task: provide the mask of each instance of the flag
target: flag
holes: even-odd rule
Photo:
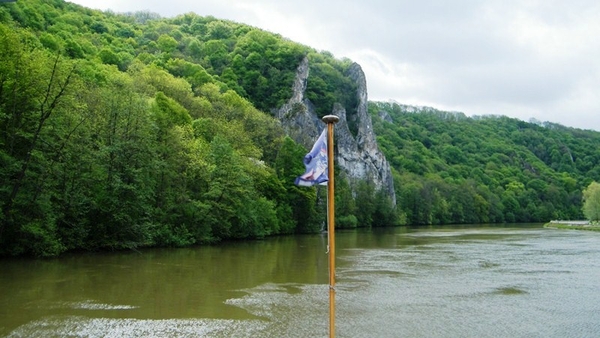
[[[327,136],[327,129],[324,129],[319,138],[318,138],[310,152],[303,159],[306,169],[304,174],[296,178],[295,184],[301,186],[312,186],[317,184],[326,185],[328,180]]]

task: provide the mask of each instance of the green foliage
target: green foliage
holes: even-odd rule
[[[351,64],[348,62],[340,62],[334,59],[331,54],[325,53],[318,54],[313,52],[309,54],[310,73],[311,75],[307,84],[306,96],[314,103],[317,108],[317,114],[321,117],[331,113],[334,103],[340,103],[346,109],[350,129],[355,135],[357,131],[356,127],[351,123],[352,117],[356,112],[358,101],[356,84],[348,77],[348,70]]]
[[[583,213],[587,219],[593,222],[598,222],[600,219],[600,184],[594,181],[587,187],[583,191]]]
[[[158,46],[162,52],[166,53],[170,53],[174,51],[178,44],[177,40],[170,36],[165,34],[161,35],[160,35],[157,41]]]
[[[355,215],[351,214],[350,215],[338,216],[336,214],[336,219],[335,223],[336,227],[341,228],[356,228],[358,225],[358,220]]]
[[[115,65],[119,65],[121,60],[117,54],[109,48],[103,48],[98,54],[99,57],[103,63],[108,64]]]
[[[168,97],[163,92],[157,92],[152,108],[156,122],[160,130],[167,130],[176,125],[182,125],[191,124],[192,120],[191,117],[186,109],[174,100]]]
[[[0,137],[0,157],[2,168],[0,175],[0,204],[2,211],[0,230],[0,251],[11,254],[30,253],[41,255],[53,255],[61,252],[63,247],[58,241],[55,231],[56,215],[52,207],[52,194],[48,190],[54,186],[55,163],[59,160],[68,138],[75,128],[77,106],[71,87],[77,82],[75,74],[75,64],[58,56],[52,55],[43,50],[31,50],[27,40],[30,36],[25,32],[14,31],[4,25],[0,24],[0,98],[0,128],[3,132]]]
[[[296,70],[304,56],[310,61],[307,95],[321,115],[329,114],[335,103],[346,108],[350,130],[355,133],[356,85],[347,76],[353,64],[253,27],[190,13],[171,19],[147,12],[120,14],[86,9],[63,1],[22,0],[0,8],[0,224],[0,255],[54,256],[70,250],[132,249],[147,246],[182,246],[280,234],[317,232],[325,219],[326,199],[324,187],[303,188],[292,183],[304,170],[302,159],[307,150],[286,136],[278,121],[267,113],[289,100]],[[336,171],[336,219],[339,227],[347,228],[414,224],[545,221],[550,218],[580,218],[582,190],[593,181],[600,181],[599,134],[548,124],[541,126],[501,117],[477,118],[425,109],[415,113],[395,104],[372,103],[370,107],[379,142],[393,168],[398,205],[368,182],[349,182],[340,169]],[[386,110],[395,123],[384,122],[377,112]]]
[[[233,238],[256,238],[283,233],[317,231],[322,214],[313,212],[317,199],[314,190],[302,190],[279,178],[273,168],[285,135],[278,122],[255,107],[249,99],[268,107],[262,100],[283,101],[289,97],[288,88],[303,47],[262,32],[254,35],[240,25],[192,16],[172,20],[186,21],[203,34],[191,38],[189,28],[178,27],[166,19],[152,18],[141,27],[137,16],[124,16],[82,9],[78,6],[52,7],[35,0],[24,0],[0,22],[0,75],[0,122],[3,132],[0,147],[0,208],[0,255],[54,256],[68,250],[129,249],[146,246],[182,246],[206,243]],[[279,82],[265,82],[260,95],[248,96],[244,74],[234,72],[229,62],[233,56],[245,54],[244,48],[236,47],[236,37],[246,36],[268,42],[268,62],[251,63],[252,67],[262,67],[263,77],[277,78]],[[38,24],[47,26],[47,30],[37,32]],[[314,215],[302,214],[307,210]]]
[[[296,187],[293,183],[296,177],[304,171],[304,166],[301,160],[307,152],[303,147],[297,144],[290,137],[285,137],[282,145],[277,155],[275,162],[275,169],[278,177],[284,186],[289,186],[285,201],[290,206],[291,218],[296,225],[295,230],[303,233],[316,231],[320,226],[319,217],[317,217],[317,192],[316,188]],[[286,220],[290,216],[286,216]]]
[[[408,223],[419,224],[525,222],[546,222],[552,219],[581,219],[581,191],[590,179],[598,179],[598,172],[594,170],[600,162],[597,150],[600,145],[600,136],[596,132],[573,129],[549,123],[538,125],[509,118],[492,116],[468,118],[462,114],[439,111],[434,109],[407,107],[395,104],[373,102],[369,107],[379,144],[393,168],[399,213],[406,214]],[[382,111],[386,112],[393,122],[386,122],[379,116]]]
[[[42,33],[39,39],[41,44],[46,48],[50,50],[55,52],[59,52],[61,49],[61,44],[58,39],[53,36],[52,34],[46,33]]]
[[[83,58],[84,56],[84,52],[80,44],[76,41],[72,39],[68,39],[65,44],[65,51],[66,55],[72,58]]]

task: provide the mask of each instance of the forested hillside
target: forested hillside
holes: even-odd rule
[[[600,133],[570,128],[551,123],[529,123],[506,117],[498,116],[466,117],[463,113],[445,112],[430,108],[418,108],[391,103],[371,102],[370,109],[379,144],[392,167],[398,199],[398,207],[405,215],[409,224],[487,223],[510,222],[546,222],[553,219],[582,219],[582,191],[593,181],[600,181]]]
[[[309,58],[310,72],[305,93],[321,116],[331,112],[334,103],[341,103],[349,115],[357,108],[356,85],[345,75],[352,63],[250,26],[189,13],[170,19],[146,12],[121,14],[92,10],[60,0],[21,0],[0,6],[0,256],[54,256],[70,250],[129,249],[150,246],[182,246],[280,234],[317,232],[325,218],[324,190],[294,187],[294,178],[305,170],[301,161],[307,150],[288,137],[272,113],[290,98],[296,69],[303,58]],[[369,106],[378,140],[394,170],[398,208],[391,205],[389,197],[366,180],[351,187],[342,172],[336,169],[336,226],[352,228],[404,224],[545,221],[554,218],[581,218],[581,190],[592,180],[600,180],[599,134],[551,125],[541,126],[503,117],[472,118],[432,110],[411,112],[399,105],[373,103]],[[392,123],[379,117],[382,110],[387,111]]]
[[[351,82],[342,75],[350,63],[249,26],[192,14],[166,19],[147,12],[120,14],[91,10],[60,0],[20,0],[15,3],[0,3],[0,228],[0,255],[53,256],[69,250],[123,249],[150,246],[181,246],[241,238],[259,238],[270,235],[318,231],[324,219],[324,205],[315,188],[299,188],[293,185],[294,178],[303,172],[304,148],[285,136],[279,123],[268,113],[289,99],[297,65],[305,56],[311,60],[311,81],[307,93],[322,115],[329,112],[334,102],[340,102],[352,109]],[[376,194],[368,184],[357,194],[374,207],[358,210],[349,189],[340,179],[340,224],[347,226],[376,226]],[[394,220],[390,205],[385,208]]]

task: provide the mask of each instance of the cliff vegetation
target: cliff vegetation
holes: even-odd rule
[[[325,219],[325,189],[294,187],[294,178],[305,170],[301,160],[308,149],[291,138],[275,115],[291,99],[299,65],[306,59],[310,68],[303,96],[318,117],[336,110],[347,114],[343,149],[355,147],[351,135],[358,136],[361,145],[374,136],[365,127],[365,97],[357,95],[358,82],[347,74],[358,70],[351,60],[341,59],[251,26],[188,13],[174,18],[163,18],[150,12],[117,13],[92,10],[60,0],[23,0],[0,4],[0,256],[54,256],[72,250],[114,250],[158,246],[184,246],[282,234],[318,232]],[[380,189],[369,179],[351,181],[344,170],[336,170],[336,226],[346,228],[417,224],[529,222],[582,218],[582,190],[594,181],[600,181],[600,133],[569,128],[550,123],[530,123],[499,116],[467,117],[462,114],[370,101],[368,111],[379,146],[388,160],[376,156],[371,163],[390,163],[397,206],[386,189]],[[302,114],[306,106],[292,104],[286,114]],[[361,169],[359,154],[344,160]]]
[[[312,74],[305,93],[321,116],[331,111],[334,102],[341,104],[351,114],[355,108],[354,83],[344,75],[351,63],[250,26],[189,13],[168,20],[148,11],[122,14],[92,10],[60,0],[21,0],[0,5],[0,255],[54,256],[70,250],[112,250],[156,246],[181,246],[281,234],[318,232],[325,218],[324,193],[314,188],[299,188],[293,185],[294,178],[305,170],[302,161],[307,149],[286,136],[280,122],[273,117],[274,110],[289,100],[298,64],[308,57]],[[339,181],[339,226],[346,227],[387,225],[396,223],[395,209],[383,195],[378,194],[367,181],[352,189],[341,174]],[[357,197],[371,207],[356,208]]]

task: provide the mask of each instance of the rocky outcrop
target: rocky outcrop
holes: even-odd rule
[[[276,112],[276,116],[281,122],[287,134],[298,143],[302,144],[310,148],[324,127],[325,127],[315,112],[314,106],[309,100],[305,98],[305,94],[309,72],[309,66],[308,59],[304,58],[298,67],[293,87],[293,94],[289,101]]]
[[[391,117],[387,111],[381,110],[378,113],[379,118],[386,122],[393,123],[393,121]]]
[[[349,117],[343,106],[339,104],[334,105],[331,114],[338,116],[340,120],[335,126],[335,141],[336,145],[335,160],[339,167],[343,169],[352,182],[359,180],[369,180],[374,183],[377,190],[382,189],[387,192],[395,204],[395,196],[393,182],[390,167],[385,157],[378,147],[373,131],[371,119],[367,110],[368,100],[366,78],[359,64],[354,63],[348,70],[348,76],[356,83],[358,104],[356,111]],[[318,117],[314,105],[305,97],[306,87],[309,76],[309,66],[308,59],[304,58],[298,68],[293,88],[293,94],[289,101],[276,112],[276,116],[281,122],[288,135],[297,142],[310,149],[325,125]],[[355,127],[356,136],[350,131],[349,122]]]

